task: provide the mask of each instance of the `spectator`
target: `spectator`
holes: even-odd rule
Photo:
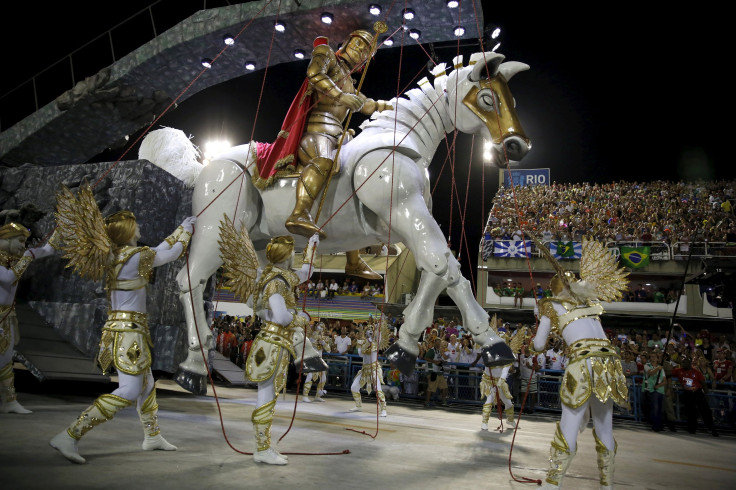
[[[335,338],[335,349],[338,354],[347,354],[350,348],[351,344],[351,338],[347,334],[347,329],[344,327],[342,327],[341,332],[339,336]]]
[[[522,396],[528,392],[530,397],[524,407],[525,413],[533,413],[538,403],[538,380],[540,375],[539,370],[544,368],[545,361],[545,357],[543,353],[534,354],[530,353],[527,345],[523,345],[519,357],[519,369],[521,381],[520,386]]]
[[[638,368],[633,356],[630,350],[625,350],[623,353],[623,360],[621,364],[623,372],[626,377],[630,377],[638,374]]]
[[[335,295],[337,294],[339,290],[339,286],[336,280],[335,279],[331,279],[330,281],[328,295],[328,299],[334,299]]]
[[[440,390],[441,404],[446,406],[447,392],[448,385],[442,370],[444,362],[441,349],[441,338],[436,337],[432,346],[424,355],[423,359],[429,363],[431,368],[428,378],[425,402],[425,409],[433,406],[431,399],[433,394],[438,390]]]
[[[727,353],[726,348],[719,348],[716,352],[716,360],[713,361],[713,370],[716,383],[720,383],[733,382],[733,362],[727,358]]]
[[[690,358],[682,358],[682,367],[673,369],[672,376],[678,379],[682,388],[682,400],[684,405],[687,422],[688,432],[694,435],[697,429],[698,413],[713,436],[717,437],[719,435],[714,426],[711,410],[707,402],[705,395],[707,388],[704,377],[701,372],[693,368]]]
[[[521,282],[517,282],[513,288],[514,300],[514,307],[516,307],[518,301],[518,307],[521,308],[523,304],[523,298],[525,293],[525,289],[523,287]]]
[[[668,381],[661,363],[659,354],[655,354],[651,356],[651,361],[646,364],[645,369],[645,375],[642,390],[647,393],[649,409],[649,418],[652,428],[656,432],[660,432],[663,426],[664,410],[664,401],[666,386]]]

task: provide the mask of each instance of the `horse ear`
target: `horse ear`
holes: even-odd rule
[[[524,63],[513,61],[503,63],[498,67],[498,71],[502,74],[507,82],[516,74],[522,71],[530,70],[530,66]]]
[[[494,52],[487,52],[481,53],[473,57],[478,57],[478,62],[474,65],[468,79],[473,82],[477,82],[486,77],[486,73],[491,77],[496,75],[499,66],[505,58],[502,54]],[[486,65],[487,67],[487,73],[486,70]]]

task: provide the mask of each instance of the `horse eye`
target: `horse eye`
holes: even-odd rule
[[[497,112],[498,99],[493,91],[489,89],[483,89],[478,93],[477,98],[477,103],[480,108],[485,111],[493,112]]]

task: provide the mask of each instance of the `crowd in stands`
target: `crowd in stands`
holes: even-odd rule
[[[606,334],[621,357],[624,374],[630,381],[630,389],[640,390],[645,418],[656,432],[666,426],[675,431],[675,389],[686,391],[684,373],[694,373],[703,389],[732,390],[735,386],[736,342],[726,334],[714,335],[705,330],[692,335],[676,323],[671,330],[605,329]],[[464,388],[477,391],[479,379],[484,367],[479,355],[481,350],[457,317],[450,319],[438,318],[420,336],[417,368],[411,376],[404,376],[391,365],[385,382],[396,387],[398,392],[422,397],[427,394],[428,380],[431,373],[430,357],[441,358],[441,372],[446,378],[465,379],[470,386]],[[543,374],[547,376],[561,376],[567,364],[567,347],[561,337],[553,334],[549,338],[546,353],[533,355],[527,349],[535,326],[519,323],[512,325],[498,318],[499,332],[510,344],[516,335],[524,335],[523,346],[507,380],[519,406],[525,393],[522,377],[536,380]],[[243,366],[253,340],[260,327],[258,320],[249,316],[242,319],[226,315],[215,318],[216,349],[236,364]],[[309,329],[310,338],[316,333],[328,341],[322,343],[327,362],[330,356],[359,355],[359,341],[371,322],[322,319]],[[403,319],[388,314],[389,346],[400,336]],[[526,407],[531,412],[538,400],[535,387]],[[433,406],[428,395],[426,406]],[[446,394],[442,394],[442,404],[446,403]]]
[[[383,284],[379,281],[365,281],[360,284],[357,281],[346,278],[341,286],[336,279],[326,279],[318,278],[316,282],[311,279],[299,286],[299,294],[305,294],[309,297],[321,299],[331,299],[338,295],[354,296],[358,296],[362,299],[367,299],[383,295]]]
[[[224,315],[215,317],[212,328],[213,334],[216,340],[216,350],[237,365],[243,367],[253,341],[260,330],[260,322],[258,317],[247,316],[242,319],[229,315]]]
[[[630,182],[620,181],[604,184],[566,183],[508,188],[501,187],[494,197],[486,231],[495,239],[521,239],[520,227],[547,241],[581,241],[584,235],[603,241],[628,241],[660,243],[692,242],[696,229],[700,232],[695,241],[736,242],[736,220],[733,213],[736,202],[736,181],[720,181],[674,182],[661,180],[650,182]]]
[[[534,304],[534,298],[539,299],[552,296],[552,292],[549,286],[544,287],[538,282],[534,288],[525,288],[521,282],[506,282],[502,283],[496,283],[492,285],[495,294],[501,297],[514,297],[514,307],[530,306]],[[665,303],[669,304],[676,302],[679,289],[675,284],[670,284],[669,287],[652,287],[642,284],[630,285],[627,291],[624,291],[620,301],[627,302],[642,302]],[[716,303],[714,298],[711,303]]]

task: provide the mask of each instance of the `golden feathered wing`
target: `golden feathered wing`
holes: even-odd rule
[[[220,223],[220,236],[218,242],[223,263],[224,276],[226,280],[225,286],[230,288],[232,292],[240,298],[245,303],[255,290],[257,274],[258,263],[254,248],[245,226],[241,226],[241,231],[237,232],[233,224],[226,215]]]
[[[582,254],[580,264],[580,279],[594,287],[597,293],[597,298],[602,301],[612,301],[619,300],[622,296],[622,291],[628,288],[628,281],[627,277],[629,273],[619,266],[615,257],[605,248],[601,242],[584,238],[582,246]]]
[[[380,335],[378,338],[379,341],[377,347],[379,351],[383,351],[389,347],[390,333],[387,319],[383,316],[379,322],[380,328]]]
[[[104,220],[95,199],[91,187],[86,183],[81,186],[76,197],[67,187],[62,186],[62,190],[57,194],[57,209],[56,214],[57,228],[56,232],[60,234],[62,256],[69,261],[66,267],[70,267],[84,279],[101,280],[104,276],[112,255],[113,244],[106,231]]]

